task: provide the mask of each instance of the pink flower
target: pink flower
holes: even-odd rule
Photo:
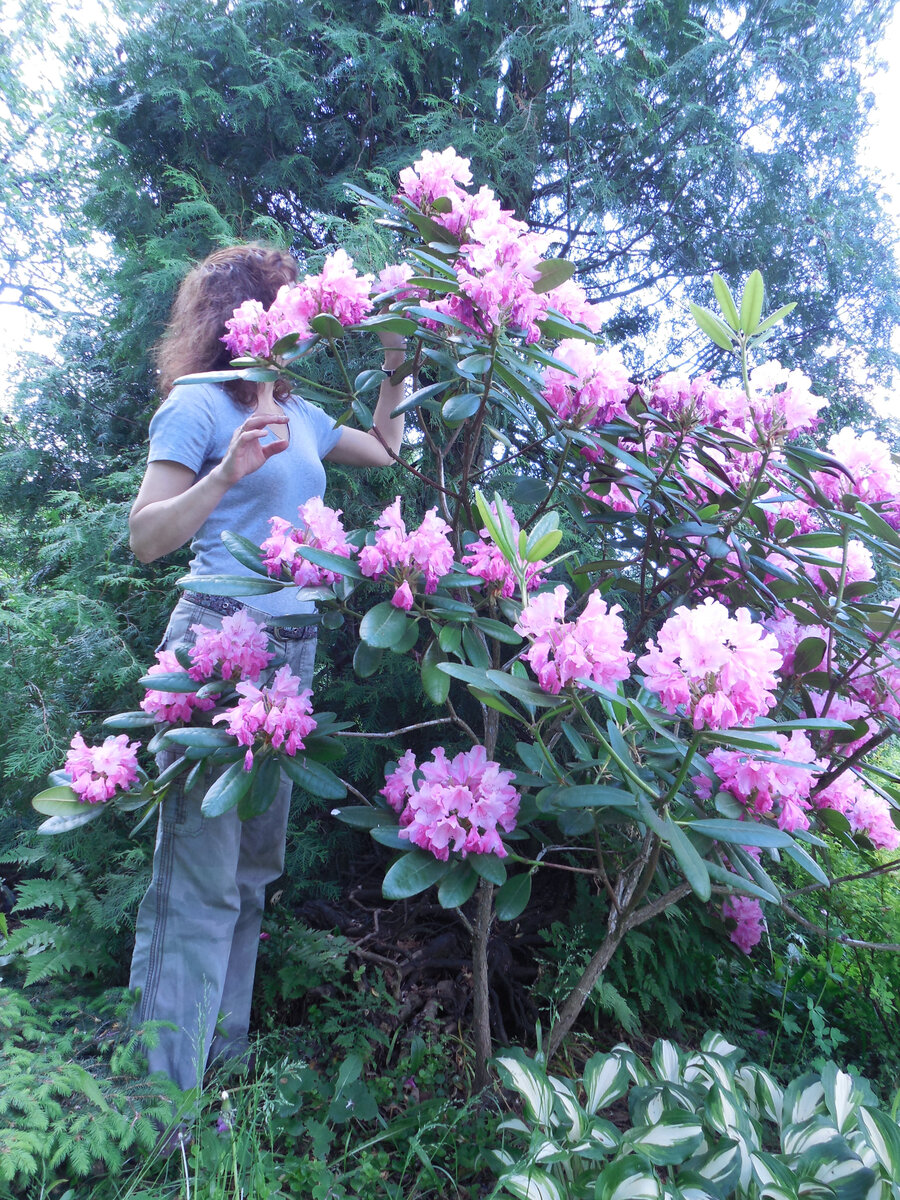
[[[846,565],[845,584],[870,581],[876,576],[872,556],[862,542],[856,539],[849,539],[846,548]],[[834,570],[807,564],[805,570],[813,583],[822,593],[830,590],[823,577],[827,576],[831,583],[831,590],[835,588],[841,575],[844,556],[841,547],[815,549],[815,556],[828,559],[835,563]]]
[[[813,800],[817,807],[834,809],[847,817],[853,832],[863,834],[879,849],[895,850],[900,846],[900,832],[892,818],[892,808],[884,798],[867,786],[859,776],[849,770],[843,772],[825,788],[814,795]]]
[[[508,832],[515,828],[520,796],[511,785],[514,773],[501,769],[497,763],[487,760],[485,748],[479,745],[448,760],[442,747],[434,749],[432,759],[417,769],[414,755],[407,751],[381,791],[393,808],[400,813],[400,836],[446,862],[452,849],[463,857],[470,853],[507,855],[497,828]]]
[[[599,332],[602,324],[598,307],[590,303],[584,290],[576,281],[570,279],[546,293],[547,304],[571,322],[583,325],[595,334]]]
[[[848,425],[829,439],[828,450],[849,471],[852,480],[843,474],[816,471],[812,477],[833,504],[840,504],[847,494],[855,495],[869,504],[886,504],[885,519],[896,528],[900,526],[900,509],[897,502],[900,497],[900,472],[892,460],[890,446],[876,437],[870,430],[859,434]]]
[[[277,578],[287,573],[298,587],[330,585],[339,578],[338,572],[319,566],[304,558],[297,548],[305,544],[349,559],[355,552],[355,548],[347,541],[346,532],[340,520],[343,510],[334,510],[325,505],[320,497],[313,497],[297,510],[302,527],[296,528],[284,519],[276,516],[270,519],[271,536],[261,544],[263,560],[269,574]]]
[[[249,355],[260,358],[270,357],[272,347],[280,335],[271,325],[262,304],[255,300],[247,300],[235,310],[233,316],[225,323],[226,333],[221,339],[231,352],[233,357]]]
[[[426,289],[415,286],[407,286],[408,280],[415,275],[414,269],[408,264],[393,264],[385,267],[379,274],[375,283],[375,291],[381,293],[396,292],[396,299],[400,300],[426,297],[428,293]]]
[[[423,208],[442,198],[458,198],[465,194],[458,184],[467,185],[473,182],[468,160],[460,157],[451,146],[440,152],[423,151],[422,156],[412,167],[402,170],[399,176],[401,193],[414,204]]]
[[[671,714],[682,706],[692,718],[695,729],[748,725],[771,708],[774,702],[773,690],[777,685],[776,673],[783,662],[774,637],[766,633],[762,625],[754,623],[747,609],[739,608],[732,619],[724,605],[709,598],[700,606],[692,611],[681,605],[661,627],[657,641],[648,643],[648,652],[636,663],[646,674],[645,686],[660,697],[661,703]]]
[[[424,578],[426,594],[433,594],[439,579],[450,572],[453,564],[453,549],[448,537],[450,526],[437,515],[436,507],[428,510],[418,528],[408,532],[400,511],[400,496],[384,510],[376,522],[381,531],[376,536],[374,545],[364,546],[359,555],[359,565],[363,574],[376,580],[388,575],[396,581],[400,599],[405,601],[408,593],[412,597],[412,589],[409,585],[406,592],[401,591],[402,585],[416,579],[421,574]]]
[[[107,802],[118,790],[126,792],[137,779],[137,756],[138,742],[128,742],[126,733],[107,737],[101,745],[91,747],[86,745],[81,734],[76,732],[71,741],[64,768],[71,777],[71,787],[82,803],[95,804]]]
[[[468,574],[482,579],[488,586],[488,591],[506,597],[512,597],[516,586],[516,576],[512,566],[500,550],[489,537],[488,529],[482,528],[478,538],[467,544],[466,551],[461,560],[466,566]],[[525,562],[526,587],[530,590],[541,584],[546,563],[542,560],[533,563]],[[504,502],[504,509],[512,529],[514,546],[518,546],[520,528],[509,505]],[[496,518],[497,514],[496,505],[491,502],[490,509]]]
[[[396,607],[408,612],[413,607],[414,599],[413,594],[409,586],[408,581],[404,579],[400,586],[397,588],[391,600],[391,604]]]
[[[799,370],[782,368],[776,360],[759,365],[751,374],[750,379],[753,395],[750,400],[742,390],[735,390],[731,418],[734,423],[742,425],[747,434],[764,434],[768,439],[782,438],[813,429],[818,423],[817,413],[828,401],[809,392],[811,380]]]
[[[693,379],[675,372],[663,375],[653,383],[648,403],[655,412],[683,427],[690,428],[696,424],[719,426],[727,423],[727,416],[734,406],[737,388],[722,388],[711,382],[709,372]]]
[[[304,746],[304,740],[316,727],[317,722],[312,716],[311,689],[300,690],[300,679],[285,665],[277,671],[270,687],[260,688],[248,681],[239,683],[236,688],[240,698],[234,707],[214,717],[213,723],[226,722],[229,733],[235,737],[240,745],[249,747],[245,760],[245,769],[251,769],[254,751],[268,745],[292,757]]]
[[[256,680],[274,656],[267,651],[268,641],[264,626],[254,621],[243,608],[231,615],[223,617],[220,629],[209,629],[197,623],[190,628],[198,634],[196,644],[188,651],[193,664],[188,673],[196,681],[206,681],[216,676],[224,680],[241,679]]]
[[[629,677],[629,664],[634,655],[624,650],[626,631],[619,615],[620,605],[609,609],[597,592],[592,593],[581,615],[573,622],[565,621],[565,608],[568,597],[567,589],[560,584],[552,593],[541,593],[530,598],[525,606],[515,627],[516,632],[529,638],[532,644],[524,656],[535,672],[540,688],[551,694],[558,694],[561,688],[582,678],[589,678],[604,687],[615,689],[617,683]]]
[[[162,691],[150,688],[140,703],[141,708],[164,723],[190,722],[193,710],[207,711],[215,707],[215,701],[209,697],[200,697],[195,693],[179,693]],[[173,673],[186,674],[173,651],[162,650],[157,653],[157,662],[148,669],[147,676]]]
[[[806,814],[810,808],[809,796],[817,778],[813,770],[821,767],[806,734],[795,730],[789,737],[777,734],[770,735],[779,747],[763,757],[755,757],[745,752],[716,748],[707,755],[707,762],[718,778],[720,789],[728,792],[746,807],[750,815],[760,817],[776,811],[778,827],[789,831],[809,828],[810,822]],[[713,790],[711,781],[705,776],[697,775],[693,781],[701,798],[709,798]]]
[[[778,649],[783,657],[781,672],[783,676],[793,675],[795,671],[795,654],[800,643],[808,638],[819,638],[828,643],[828,633],[824,627],[817,625],[801,624],[793,614],[785,610],[777,610],[764,621],[765,629],[775,637]]]
[[[730,940],[747,955],[761,940],[764,924],[760,902],[754,898],[737,895],[730,895],[723,901],[722,912],[723,918],[736,920],[736,929],[730,933]]]
[[[628,371],[617,349],[601,352],[592,344],[576,338],[562,340],[554,353],[554,357],[574,370],[574,375],[555,367],[547,367],[542,375],[544,384],[542,395],[561,420],[580,425],[602,425],[622,415],[635,388],[630,382]]]

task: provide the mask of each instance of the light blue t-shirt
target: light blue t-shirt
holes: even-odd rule
[[[192,539],[191,575],[199,576],[215,574],[254,575],[229,554],[220,537],[223,530],[230,530],[259,544],[270,535],[269,518],[279,516],[297,525],[299,506],[315,496],[324,495],[326,479],[322,460],[337,443],[341,433],[327,413],[300,398],[290,397],[281,405],[289,418],[289,448],[270,457],[261,467],[231,487]],[[148,462],[173,461],[192,469],[200,479],[224,458],[235,429],[249,416],[248,409],[235,401],[223,388],[213,384],[183,384],[175,387],[151,420]],[[297,602],[295,589],[245,598],[248,604],[277,616],[312,611],[312,604]]]

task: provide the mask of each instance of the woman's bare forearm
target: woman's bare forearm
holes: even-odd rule
[[[146,501],[142,505],[140,494],[129,518],[130,542],[132,551],[140,561],[147,563],[171,553],[191,540],[223,498],[230,485],[224,478],[218,466],[180,493],[163,499]]]

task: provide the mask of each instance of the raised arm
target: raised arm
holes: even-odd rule
[[[401,447],[404,427],[404,416],[391,417],[391,411],[402,401],[404,394],[403,382],[395,382],[390,374],[382,382],[374,414],[374,431],[363,431],[358,429],[342,428],[339,440],[326,457],[327,461],[361,467],[392,465]],[[405,358],[405,343],[403,338],[396,334],[382,333],[380,337],[384,348],[384,369],[389,372],[400,366]],[[375,434],[376,429],[384,443]]]
[[[231,486],[260,467],[269,457],[286,449],[289,442],[282,439],[261,446],[260,439],[266,436],[267,426],[287,423],[287,416],[266,413],[248,417],[235,431],[225,457],[201,480],[189,467],[173,461],[157,461],[149,464],[129,517],[130,543],[133,552],[140,561],[149,562],[170,553],[189,541],[200,528]]]

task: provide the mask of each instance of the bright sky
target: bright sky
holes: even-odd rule
[[[888,210],[892,212],[898,233],[897,250],[900,254],[900,139],[897,134],[897,115],[900,110],[900,7],[898,7],[881,48],[881,56],[887,67],[869,77],[867,84],[875,99],[871,129],[864,143],[861,161],[880,175],[885,191]],[[23,349],[52,354],[53,343],[36,328],[33,316],[13,306],[3,305],[0,309],[6,335],[0,348],[0,398],[15,369],[16,357]],[[64,19],[83,26],[98,20],[103,12],[103,0],[74,0],[59,7]],[[900,419],[900,380],[895,390],[883,390],[873,398],[876,409],[884,415]],[[49,65],[44,61],[34,64],[36,72],[46,73]],[[900,351],[900,328],[895,333],[897,347]]]

